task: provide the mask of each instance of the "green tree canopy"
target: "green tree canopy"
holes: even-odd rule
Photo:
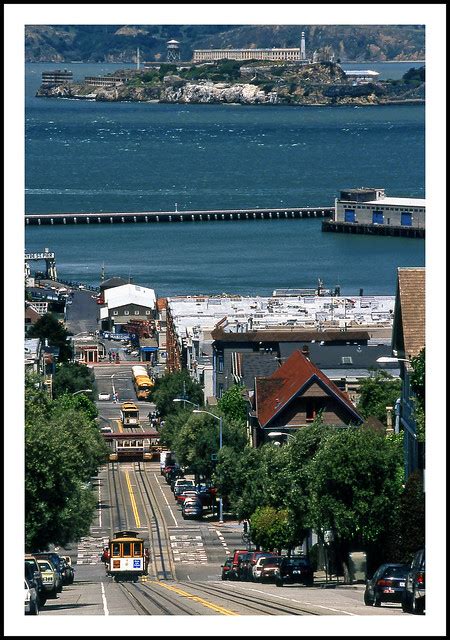
[[[96,398],[96,388],[93,370],[82,363],[58,363],[55,374],[53,378],[53,393],[54,397],[58,397],[64,394],[71,394],[84,389],[91,389],[90,398]],[[82,398],[84,394],[78,394],[76,398]]]
[[[45,392],[37,388],[33,377],[27,377],[25,392],[25,541],[27,550],[45,550],[51,543],[62,545],[77,539],[89,531],[97,499],[88,485],[90,478],[97,473],[99,465],[104,462],[107,452],[106,446],[92,416],[94,412],[85,406],[85,401],[78,397],[64,396],[52,401]]]
[[[287,509],[279,509],[269,506],[258,507],[251,517],[251,537],[253,542],[259,547],[266,550],[276,550],[280,553],[282,549],[291,549],[297,544],[294,532],[291,525]]]
[[[357,407],[362,416],[365,418],[372,416],[378,418],[386,427],[387,423],[387,417],[386,406],[394,407],[396,400],[401,396],[401,379],[395,378],[385,371],[381,370],[377,370],[370,376],[361,382],[359,390],[360,395]]]
[[[201,386],[191,378],[186,369],[178,372],[168,374],[156,379],[155,385],[152,389],[150,396],[150,400],[155,403],[158,411],[164,417],[180,409],[184,403],[173,403],[174,398],[185,398],[191,402],[199,405],[203,405],[203,390]],[[186,404],[187,408],[191,405]]]
[[[402,489],[400,469],[404,463],[397,444],[370,429],[351,428],[344,430],[337,430],[326,438],[309,465],[311,501],[312,510],[317,530],[324,529],[331,529],[339,540],[353,541],[359,544],[371,544],[380,538],[389,526],[389,520],[398,504]]]
[[[218,407],[225,417],[234,420],[246,423],[247,419],[247,409],[248,405],[243,395],[245,388],[241,385],[233,385],[223,394],[218,403]]]
[[[59,349],[59,362],[67,362],[72,357],[72,351],[71,347],[68,343],[67,339],[71,334],[56,317],[54,314],[48,313],[43,316],[32,326],[28,330],[27,337],[32,338],[39,338],[44,342],[47,338],[49,346],[58,347]]]

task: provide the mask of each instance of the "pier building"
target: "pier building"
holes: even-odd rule
[[[364,233],[382,235],[389,235],[424,238],[425,232],[425,219],[426,199],[415,198],[386,197],[384,188],[361,188],[342,190],[339,197],[335,199],[335,206],[332,220],[322,222],[322,231],[329,231],[353,233]]]

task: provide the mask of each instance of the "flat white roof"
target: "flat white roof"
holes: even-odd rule
[[[358,204],[384,205],[392,206],[421,207],[426,207],[426,200],[418,198],[409,198],[389,197],[385,197],[377,200],[373,200],[364,202]]]
[[[105,302],[110,310],[111,309],[129,304],[135,304],[154,309],[156,302],[155,290],[133,284],[127,284],[116,287],[105,290]]]
[[[346,73],[344,74],[351,76],[358,76],[356,77],[363,76],[380,76],[379,72],[378,72],[371,70],[349,70],[344,72]]]

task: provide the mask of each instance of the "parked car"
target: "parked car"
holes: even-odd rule
[[[259,572],[256,578],[254,570],[259,559],[265,557],[273,557],[276,555],[272,552],[264,551],[253,551],[250,556],[248,566],[248,570],[247,568],[248,574],[247,579],[251,581],[255,581],[259,577]]]
[[[402,600],[402,608],[404,612],[416,614],[424,614],[425,610],[425,550],[421,549],[415,554],[406,577],[406,582]]]
[[[51,562],[49,558],[37,558],[39,566],[41,571],[43,582],[44,587],[48,598],[57,598],[58,588],[58,574]]]
[[[61,557],[61,567],[63,582],[63,586],[72,584],[74,581],[74,569],[71,564],[67,559],[69,557]]]
[[[195,483],[193,480],[189,479],[182,477],[184,478],[179,478],[174,481],[173,491],[175,496],[175,489],[178,489],[177,493],[180,493],[179,487],[180,488],[185,491],[185,490],[190,489],[195,490]]]
[[[101,401],[108,401],[111,399],[111,395],[110,393],[102,392],[98,394],[98,400]]]
[[[39,604],[40,608],[44,606],[47,598],[47,593],[44,587],[41,571],[37,560],[34,556],[30,554],[25,554],[25,577],[28,581],[28,582],[33,584],[37,590]]]
[[[113,433],[113,430],[111,426],[106,425],[102,425],[100,428],[100,432],[103,433]]]
[[[221,579],[224,580],[229,580],[230,578],[230,574],[232,563],[232,559],[231,557],[227,557],[223,565],[221,565]]]
[[[190,490],[185,490],[180,493],[179,492],[176,496],[176,502],[180,505],[182,505],[184,501],[187,497],[198,497],[198,496],[197,492],[189,489]]]
[[[406,577],[409,569],[409,565],[394,563],[384,563],[375,572],[370,580],[367,580],[364,595],[364,604],[367,606],[373,606],[380,607],[383,602],[402,602],[406,581]]]
[[[238,580],[238,565],[240,560],[241,560],[240,556],[248,553],[248,549],[235,549],[231,555],[232,560],[230,572],[229,579],[234,580]]]
[[[40,552],[35,554],[37,559],[42,558],[48,559],[51,563],[56,573],[56,581],[57,591],[60,592],[62,591],[63,584],[62,565],[61,567],[62,559],[60,555],[55,552]]]
[[[276,572],[279,567],[281,563],[282,557],[278,556],[272,557],[264,557],[259,560],[260,564],[260,573],[259,580],[261,583],[270,581],[274,582],[276,577]]]
[[[36,585],[32,582],[28,582],[26,578],[24,580],[24,607],[26,615],[39,615],[39,600],[38,591]]]
[[[250,570],[249,579],[257,582],[261,582],[262,571],[265,561],[270,559],[271,560],[278,557],[275,553],[269,552],[259,552],[258,555],[253,554],[253,556],[250,561]]]
[[[183,503],[182,508],[182,517],[185,519],[201,519],[203,514],[203,508],[199,500],[194,500],[188,499]]]
[[[301,583],[307,586],[312,586],[314,583],[314,573],[311,565],[308,559],[304,556],[293,556],[289,557],[285,556],[281,560],[280,564],[275,573],[275,581],[277,586],[281,588],[284,584]]]

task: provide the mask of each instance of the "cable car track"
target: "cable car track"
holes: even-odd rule
[[[140,475],[140,483],[137,483],[140,489],[142,498],[146,497],[148,501],[142,500],[146,514],[150,515],[149,522],[152,522],[153,526],[149,526],[152,546],[152,563],[154,568],[156,579],[162,580],[176,579],[175,569],[170,547],[168,543],[169,537],[168,531],[157,500],[151,485],[146,469],[141,467],[141,463],[137,462],[135,466],[135,473]],[[158,570],[156,559],[159,557],[161,567],[161,571]],[[164,545],[162,540],[161,529],[163,529],[166,542]],[[149,514],[146,505],[146,501],[151,509],[151,514]],[[165,556],[169,563],[169,569],[166,568]],[[159,554],[155,553],[157,548]]]
[[[120,583],[120,587],[124,591],[131,602],[142,611],[142,615],[162,615],[160,614],[151,612],[146,604],[141,601],[134,592],[138,592],[143,597],[161,610],[162,614],[169,615],[179,615],[179,613],[174,613],[173,608],[179,609],[182,614],[189,615],[199,615],[181,604],[174,601],[173,596],[159,592],[154,594],[150,584],[132,583]],[[170,609],[164,604],[163,604],[157,600],[162,600],[170,604],[172,608]]]
[[[111,501],[110,524],[110,530],[112,536],[116,529],[129,529],[129,520],[125,505],[124,492],[118,463],[114,462],[108,464],[108,484]],[[117,524],[116,526],[113,522],[113,515],[115,510],[116,516],[115,520]],[[120,498],[123,509],[123,511],[120,506]],[[124,513],[125,517],[123,517],[122,510]]]
[[[205,584],[194,582],[180,582],[179,584],[187,588],[195,589],[201,592],[206,592],[210,597],[213,595],[235,604],[239,604],[252,610],[256,610],[259,615],[266,613],[260,609],[264,608],[269,609],[266,615],[278,615],[282,614],[299,615],[310,615],[317,616],[321,614],[308,610],[299,608],[293,604],[279,604],[253,596],[247,596],[240,593],[222,590],[218,587],[214,587],[211,583]],[[267,593],[269,599],[272,595]]]

